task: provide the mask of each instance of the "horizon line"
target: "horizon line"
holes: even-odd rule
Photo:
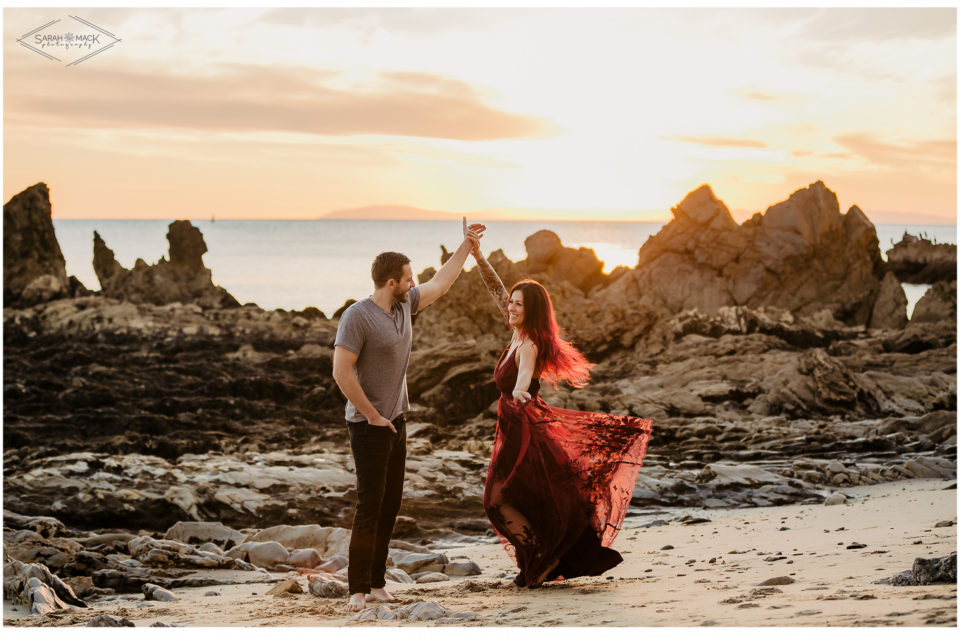
[[[459,222],[459,219],[408,219],[386,218],[342,219],[321,217],[307,218],[286,217],[282,218],[245,218],[225,217],[217,220],[224,221],[244,221],[269,222],[278,221],[319,222],[382,222],[386,221],[401,222],[415,222],[450,223]],[[580,223],[667,223],[673,219],[655,219],[651,220],[607,218],[593,219],[546,218],[513,218],[509,219],[494,219],[486,223],[541,222]],[[168,221],[185,220],[193,222],[215,223],[216,219],[212,220],[205,217],[153,217],[145,218],[123,217],[58,217],[54,215],[51,220],[69,221]],[[938,223],[928,222],[909,223],[905,222],[875,222],[870,219],[874,225],[903,225],[953,227],[957,227],[957,223],[942,222]],[[864,213],[868,219],[869,215]]]

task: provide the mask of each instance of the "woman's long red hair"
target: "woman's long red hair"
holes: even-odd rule
[[[527,279],[518,282],[511,288],[510,297],[516,291],[522,291],[524,315],[522,323],[518,330],[521,336],[529,337],[537,347],[537,358],[536,365],[541,377],[556,386],[559,381],[565,381],[577,388],[585,386],[589,379],[590,370],[593,366],[574,345],[560,336],[560,331],[549,294],[541,284],[535,281]]]

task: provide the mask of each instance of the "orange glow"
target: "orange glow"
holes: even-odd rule
[[[49,184],[59,218],[317,218],[336,210],[397,206],[456,214],[490,210],[492,218],[543,218],[599,220],[663,220],[688,191],[708,182],[740,221],[820,178],[837,193],[844,209],[854,204],[882,222],[956,223],[956,11],[952,9],[154,9],[85,9],[77,12],[121,36],[122,43],[74,67],[53,62],[17,43],[17,38],[66,11],[10,7],[4,10],[4,200],[40,180]]]

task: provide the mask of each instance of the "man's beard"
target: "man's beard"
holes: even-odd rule
[[[395,302],[406,302],[408,298],[408,291],[394,291],[394,298]]]

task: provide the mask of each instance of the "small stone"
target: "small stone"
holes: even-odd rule
[[[661,550],[671,550],[675,549],[673,545],[668,544],[662,547],[661,546]]]
[[[408,607],[410,608],[406,618],[411,621],[434,620],[443,617],[447,610],[441,605],[434,601],[416,603]]]
[[[785,526],[779,528],[779,531],[786,531],[790,530],[790,528]]]
[[[441,582],[450,580],[447,575],[439,572],[428,572],[414,577],[417,584]]]
[[[469,561],[457,561],[443,565],[443,573],[449,576],[472,576],[482,574],[481,569],[475,562]]]
[[[934,527],[950,527],[956,525],[956,521],[952,520],[944,520],[946,521],[941,521],[936,523]]]
[[[413,578],[405,572],[397,568],[388,568],[385,572],[385,578],[390,581],[407,584],[411,584],[415,582]]]
[[[865,544],[855,542],[846,546],[846,549],[850,550],[853,549],[861,549],[867,547]]]
[[[268,595],[274,595],[274,596],[286,593],[297,594],[303,593],[303,589],[297,581],[293,579],[282,581],[265,593]]]
[[[311,594],[323,598],[342,598],[347,596],[347,587],[340,582],[334,579],[323,578],[315,575],[308,577],[308,589]]]
[[[141,587],[145,600],[154,600],[164,602],[170,602],[177,601],[178,597],[168,590],[157,585],[146,583]]]
[[[768,579],[757,585],[762,586],[773,586],[786,585],[794,583],[796,581],[794,579],[788,576],[780,576]]]
[[[841,505],[846,503],[846,497],[841,493],[835,492],[830,495],[825,499],[824,504],[828,506],[837,505]]]
[[[205,592],[204,596],[210,597],[217,596],[221,596],[220,592],[214,590],[210,590],[210,591]]]

